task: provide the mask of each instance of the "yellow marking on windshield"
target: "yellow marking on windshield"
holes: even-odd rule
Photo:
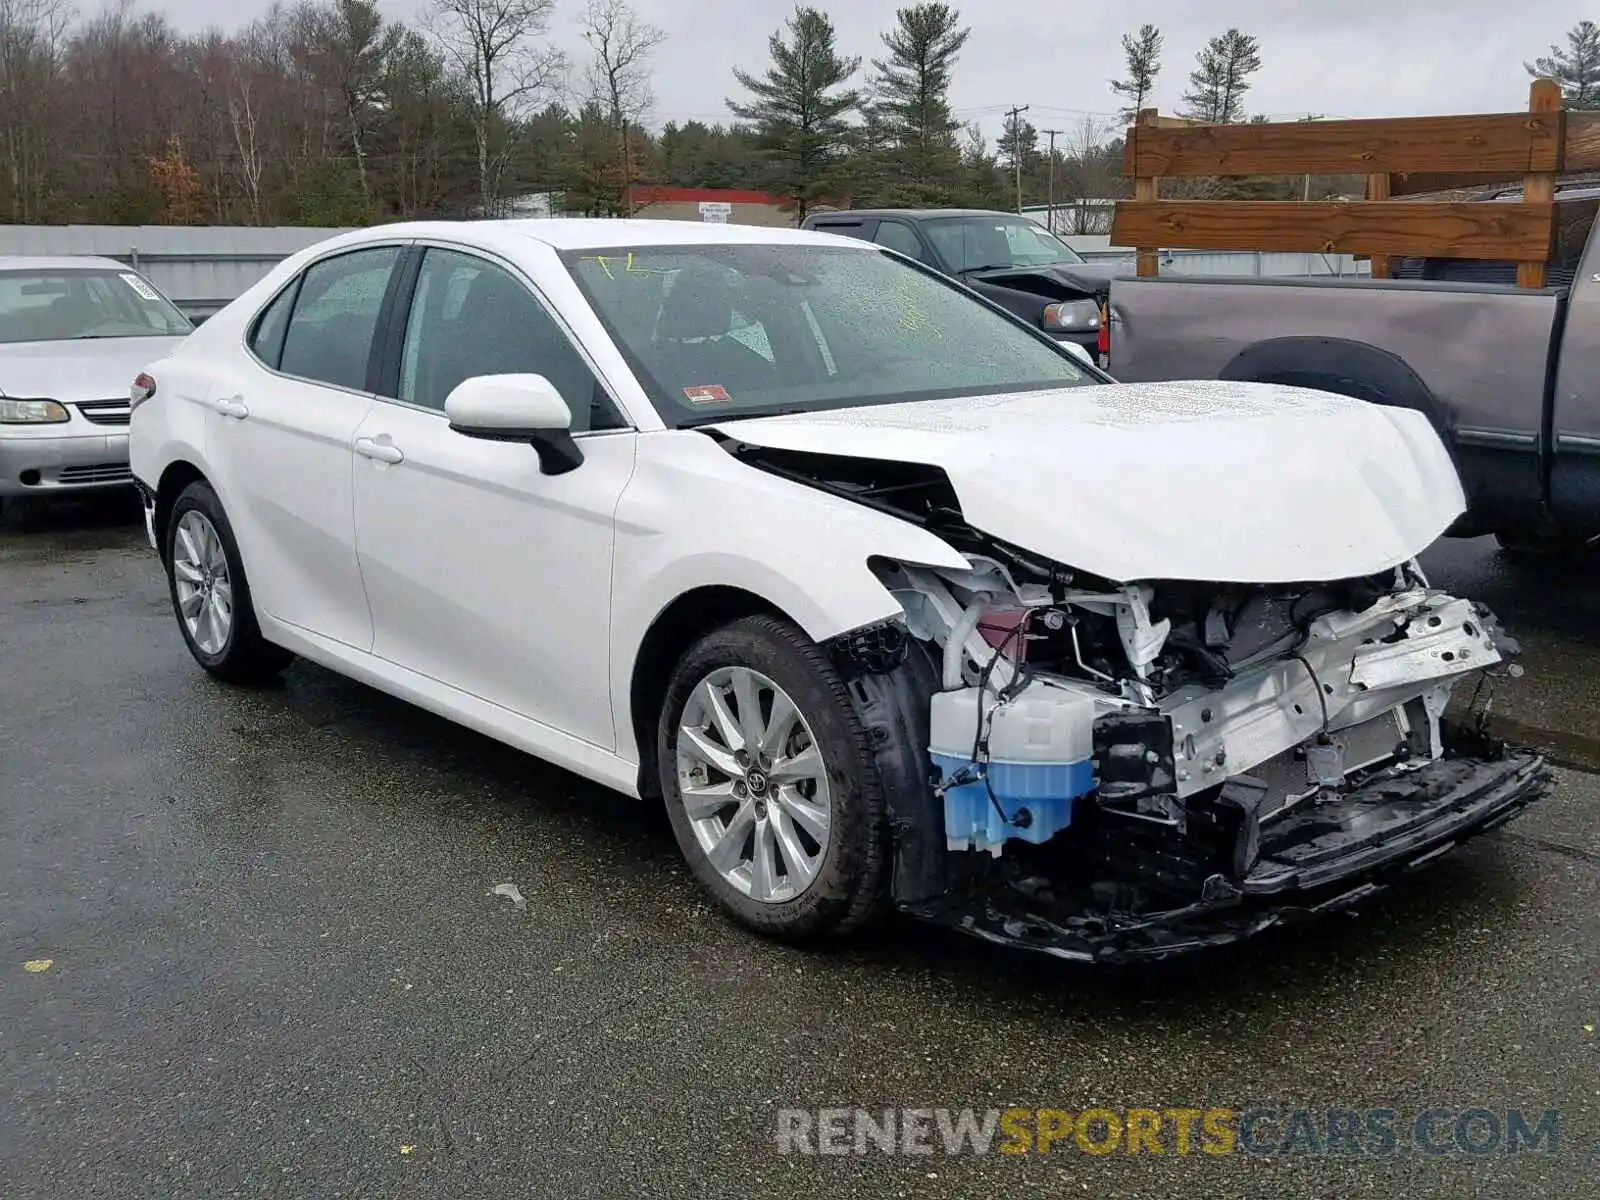
[[[624,260],[622,274],[657,278],[669,276],[675,272],[671,269],[645,265],[641,262],[636,261],[635,252],[628,251]],[[612,268],[612,263],[618,256],[593,255],[580,257],[579,262],[593,262],[613,281],[617,279],[617,275]]]
[[[656,277],[664,277],[672,272],[665,269],[635,263],[634,252],[628,252],[626,273],[639,274]]]

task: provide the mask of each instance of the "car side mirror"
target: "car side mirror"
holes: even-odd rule
[[[535,374],[500,374],[469,377],[456,386],[445,399],[445,411],[451,430],[461,435],[487,440],[525,442],[535,447],[543,474],[559,476],[580,466],[584,457],[570,431],[572,419],[570,408],[554,385],[546,377]]]

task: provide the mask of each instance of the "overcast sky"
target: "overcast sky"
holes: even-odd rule
[[[1088,113],[1108,115],[1118,107],[1107,80],[1122,73],[1121,34],[1149,21],[1163,30],[1166,47],[1156,100],[1163,112],[1177,109],[1196,50],[1212,35],[1234,25],[1259,40],[1263,65],[1246,99],[1249,112],[1288,117],[1312,112],[1330,116],[1373,116],[1504,111],[1525,108],[1529,78],[1522,66],[1583,17],[1600,18],[1600,1],[1547,0],[1334,0],[1145,0],[1139,3],[1039,3],[1034,0],[969,0],[960,6],[972,33],[955,72],[952,96],[959,118],[978,121],[992,137],[1011,104],[1031,106],[1026,118],[1039,128],[1068,128]],[[793,9],[792,0],[634,0],[637,12],[669,32],[656,64],[654,121],[727,121],[726,98],[737,91],[730,66],[760,71],[767,62],[766,40]],[[833,14],[842,51],[868,59],[883,52],[877,35],[892,23],[897,0],[824,0],[820,6]],[[266,9],[268,0],[234,0],[225,10],[217,0],[144,0],[141,7],[163,11],[188,31],[216,23],[236,27]],[[581,55],[576,25],[585,0],[559,0],[551,36]],[[411,21],[429,0],[379,0],[385,14]]]

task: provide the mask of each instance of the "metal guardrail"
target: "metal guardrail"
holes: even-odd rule
[[[1295,278],[1320,277],[1343,278],[1365,277],[1370,274],[1370,262],[1356,260],[1347,255],[1289,252],[1171,250],[1161,252],[1160,265],[1178,274]],[[1119,249],[1079,250],[1080,255],[1088,261],[1126,263],[1131,274],[1135,265],[1135,250]]]

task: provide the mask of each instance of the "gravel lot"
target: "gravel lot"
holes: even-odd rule
[[[157,565],[128,506],[115,503],[37,513],[0,529],[0,1197],[167,1197],[882,1196],[1309,1197],[1591,1197],[1600,1160],[1600,990],[1600,778],[1563,769],[1557,795],[1524,819],[1414,878],[1381,909],[1173,968],[1087,972],[897,922],[836,954],[803,953],[751,939],[701,903],[657,814],[317,668],[297,663],[281,687],[247,693],[210,684],[181,648]],[[777,1109],[831,1107],[1390,1108],[1409,1115],[1431,1108],[1561,1110],[1556,1153],[1380,1157],[1082,1154],[1068,1143],[1049,1155],[783,1157],[776,1152]],[[1437,581],[1489,600],[1528,644],[1527,675],[1496,706],[1581,768],[1596,766],[1600,584],[1515,573],[1476,541],[1437,548],[1427,559]],[[510,881],[528,901],[521,910],[491,889]]]

